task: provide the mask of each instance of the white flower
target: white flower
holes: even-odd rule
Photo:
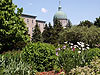
[[[74,48],[78,47],[76,46],[78,45],[74,45]]]
[[[89,46],[89,44],[85,44],[88,46]]]
[[[85,45],[83,44],[85,43],[81,42],[82,45]]]
[[[66,28],[65,26],[64,28]]]
[[[80,42],[77,42],[78,45],[80,45]]]
[[[66,42],[68,41],[64,42],[66,44],[69,42]]]
[[[85,50],[85,48],[82,48],[82,50]]]
[[[82,44],[81,47],[84,47],[84,44]]]
[[[81,50],[81,48],[78,49]]]
[[[78,51],[78,53],[81,53],[81,51]]]
[[[73,45],[73,43],[69,43],[72,45]]]
[[[69,46],[72,48],[73,48],[73,46]]]
[[[85,48],[89,49],[91,48],[87,47]]]

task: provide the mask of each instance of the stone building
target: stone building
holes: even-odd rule
[[[41,34],[43,32],[45,25],[46,22],[45,21],[37,20],[36,19],[37,16],[28,15],[26,14],[22,14],[21,17],[25,19],[24,20],[28,28],[28,33],[32,39],[32,34],[35,26],[36,24],[37,22],[40,28]],[[54,14],[53,21],[56,19],[58,19],[61,23],[64,28],[67,24],[68,27],[71,23],[69,19],[67,19],[67,15],[62,11],[61,2],[60,0],[59,3],[58,11]]]
[[[56,19],[58,19],[64,28],[68,23],[68,20],[66,14],[62,11],[61,2],[60,0],[59,3],[58,11],[54,14],[53,21]]]
[[[24,22],[25,20],[26,25],[28,28],[28,33],[32,39],[32,34],[35,26],[36,24],[37,22],[40,28],[41,34],[43,32],[45,24],[45,21],[37,20],[36,19],[37,16],[28,15],[26,14],[22,14],[21,17],[24,18]]]

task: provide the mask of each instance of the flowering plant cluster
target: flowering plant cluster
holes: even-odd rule
[[[74,68],[70,70],[72,71],[69,72],[69,75],[100,75],[100,58],[96,57],[96,58],[92,60],[91,64],[87,66]]]
[[[77,44],[75,44],[68,42],[64,42],[64,43],[69,45],[71,49],[72,48],[78,48],[80,50],[88,50],[89,48],[89,44],[86,44],[82,42],[77,42]]]

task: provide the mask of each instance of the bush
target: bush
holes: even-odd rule
[[[32,64],[32,65],[36,71],[40,72],[49,71],[53,70],[54,68],[55,63],[56,65],[56,58],[57,60],[56,54],[55,47],[52,45],[44,43],[38,43],[40,42],[36,43],[29,43],[23,50],[24,58],[25,56],[24,60],[29,63]]]
[[[60,33],[60,38],[59,39],[62,43],[63,41],[62,40],[66,41],[66,40],[72,43],[77,44],[77,42],[81,42],[79,41],[86,43],[84,44],[89,44],[91,48],[97,47],[95,46],[99,44],[100,44],[100,28],[98,28],[94,26],[89,27],[89,28],[84,26],[80,27],[81,26],[77,27],[79,26],[74,26],[72,27],[71,28],[71,29],[66,30]]]
[[[100,49],[96,48],[92,49],[91,49],[84,51],[80,51],[79,53],[79,50],[75,49],[75,51],[69,50],[71,49],[67,50],[69,49],[65,50],[67,49],[63,50],[60,50],[58,53],[58,62],[59,66],[63,68],[67,74],[72,68],[76,68],[76,66],[80,66],[84,67],[85,65],[89,65],[93,58],[97,56],[100,57]]]
[[[25,23],[24,24],[24,19],[21,18],[21,16],[23,9],[21,8],[22,9],[17,8],[17,13],[15,13],[15,10],[17,6],[13,4],[13,1],[11,0],[0,0],[0,42],[2,45],[1,49],[2,48],[0,52],[2,53],[2,52],[15,49],[19,48],[22,49],[30,40],[28,34],[28,30]],[[18,45],[19,43],[20,45],[20,46]]]
[[[100,57],[99,60],[97,56],[91,63],[90,65],[82,67],[73,68],[69,73],[69,75],[99,75],[100,73]]]
[[[21,53],[22,52],[17,52],[13,51],[15,52],[10,52],[0,55],[0,75],[33,75],[35,73],[33,68],[32,68],[30,64],[26,63],[22,60],[23,56]]]

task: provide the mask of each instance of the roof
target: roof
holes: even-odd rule
[[[60,19],[67,19],[67,18],[66,14],[62,11],[57,11],[54,16],[54,20],[55,18]]]
[[[55,14],[53,18],[53,19],[57,18],[58,19],[67,19],[67,16],[66,15],[62,10],[61,4],[60,6],[61,1],[59,1],[59,5],[58,10]]]
[[[38,22],[45,23],[47,21],[37,20],[35,21]]]
[[[28,14],[23,14],[20,16],[24,17],[35,18],[38,16],[26,15]]]

